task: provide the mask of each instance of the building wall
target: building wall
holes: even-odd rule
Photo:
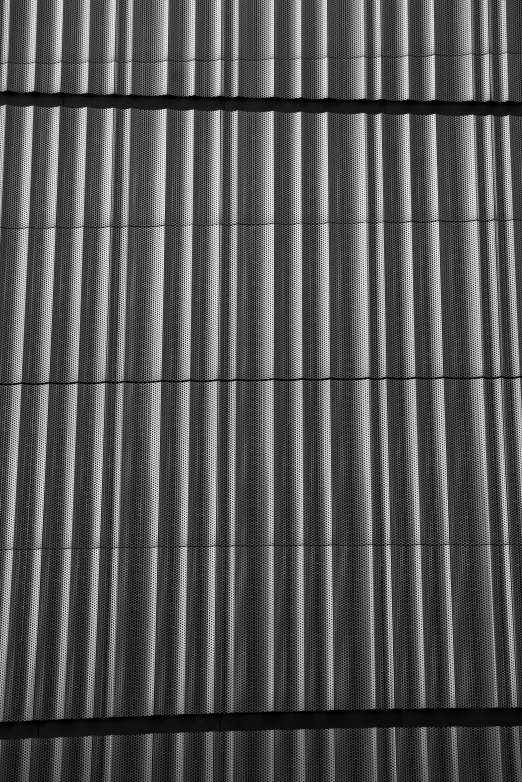
[[[414,100],[487,101],[522,100],[522,10],[518,0],[327,0],[175,0],[3,0],[0,22],[0,86],[1,90],[105,94],[241,96],[261,97]]]
[[[199,2],[59,2],[0,2],[0,190],[0,683],[0,730],[40,730],[42,721],[256,713],[388,711],[398,716],[395,728],[144,734],[138,737],[88,736],[4,740],[0,747],[0,774],[19,780],[300,779],[522,779],[519,727],[452,727],[451,711],[521,708],[522,442],[522,118],[504,102],[522,100],[522,10],[514,0],[351,2]],[[454,101],[458,116],[447,116],[438,103],[397,107],[337,104],[340,110],[278,111],[277,98]],[[93,102],[116,96],[172,96],[171,109],[65,108],[59,101],[89,93]],[[274,98],[264,109],[176,109],[176,96]],[[448,728],[401,728],[402,710],[443,710]],[[39,91],[57,105],[16,107],[8,104]]]
[[[521,777],[519,727],[461,728],[375,728],[343,730],[296,730],[120,736],[13,740],[0,742],[0,780],[7,782],[47,782],[54,779],[75,780],[82,782],[211,782],[218,779],[224,782],[275,782],[280,779],[333,782],[354,778],[363,782],[394,782],[401,780],[468,782],[510,782]]]

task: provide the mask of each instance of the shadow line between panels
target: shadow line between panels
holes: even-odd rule
[[[91,58],[71,60],[60,59],[50,60],[16,60],[12,59],[0,60],[0,66],[59,65],[79,66],[84,65],[112,65],[127,66],[135,64],[153,65],[166,63],[181,66],[195,62],[212,64],[253,63],[261,63],[274,62],[278,63],[297,62],[328,62],[366,60],[420,60],[436,58],[443,60],[457,60],[461,58],[474,57],[478,58],[490,56],[522,56],[522,51],[503,49],[494,50],[483,49],[479,51],[468,50],[451,53],[443,53],[434,51],[417,54],[407,52],[368,54],[358,54],[336,55],[331,53],[321,56],[309,56],[305,55],[291,56],[231,57],[222,56],[216,57],[191,57],[178,59],[170,57],[165,58],[97,59]]]
[[[80,108],[161,110],[162,109],[236,112],[234,111],[295,113],[384,114],[396,115],[413,114],[436,114],[458,116],[472,115],[483,116],[522,116],[522,102],[506,101],[472,101],[454,102],[434,100],[430,101],[405,100],[399,101],[362,99],[348,100],[329,98],[312,99],[304,98],[268,98],[183,96],[169,95],[154,96],[144,95],[115,95],[21,92],[0,92],[0,105]]]
[[[0,739],[50,738],[167,733],[279,730],[355,728],[444,727],[468,726],[473,727],[500,726],[522,726],[522,708],[478,708],[474,709],[432,709],[301,712],[280,712],[220,714],[194,714],[162,716],[122,717],[63,720],[47,720],[0,723]]]
[[[517,224],[522,223],[522,219],[517,217],[496,217],[478,217],[449,219],[441,218],[411,219],[398,219],[394,220],[382,219],[349,220],[339,221],[329,220],[312,222],[300,220],[281,222],[274,221],[260,222],[223,222],[157,223],[119,223],[70,225],[58,224],[42,226],[38,225],[24,225],[20,226],[0,225],[0,233],[6,233],[11,232],[17,234],[27,231],[41,232],[58,231],[84,231],[109,230],[116,232],[134,229],[141,231],[148,231],[156,229],[193,230],[213,229],[218,230],[237,228],[259,229],[272,227],[277,228],[308,228],[325,227],[354,229],[363,226],[375,227],[380,226],[409,226],[448,225],[457,226],[473,224],[483,225],[492,224],[498,225]]]
[[[221,378],[199,379],[195,378],[177,379],[168,379],[164,378],[145,380],[112,380],[108,379],[88,381],[84,380],[64,381],[53,380],[0,382],[0,387],[37,386],[71,386],[75,385],[84,386],[107,385],[142,385],[165,384],[177,385],[186,384],[198,384],[271,383],[291,383],[304,382],[309,383],[338,382],[352,382],[383,381],[406,382],[416,381],[429,382],[445,380],[466,382],[484,380],[492,381],[497,380],[509,380],[514,381],[522,379],[522,375],[481,375],[463,376],[448,375],[426,376],[417,375],[409,376],[394,376],[390,375],[346,377],[335,376],[315,377],[273,377]]]

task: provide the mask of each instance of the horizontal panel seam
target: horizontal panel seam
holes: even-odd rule
[[[118,551],[122,550],[137,551],[175,551],[183,549],[207,550],[222,549],[309,549],[344,549],[395,548],[399,549],[412,548],[443,548],[448,549],[453,548],[522,549],[522,543],[455,543],[451,542],[443,543],[376,543],[306,543],[302,544],[282,543],[208,544],[200,543],[178,544],[131,545],[105,546],[23,547],[0,547],[0,552],[19,552],[27,553],[50,552],[58,553],[69,551]]]
[[[167,379],[145,380],[98,380],[86,381],[82,380],[66,381],[51,380],[41,381],[26,381],[0,382],[0,387],[35,386],[67,386],[130,385],[147,385],[162,384],[181,385],[189,383],[202,384],[221,383],[225,384],[238,383],[265,383],[269,382],[282,383],[290,383],[307,382],[311,383],[336,382],[364,382],[369,381],[382,382],[386,381],[401,382],[410,382],[414,381],[431,382],[446,380],[467,382],[485,380],[506,380],[513,381],[522,379],[522,374],[516,375],[494,375],[460,376],[449,375],[429,376],[416,375],[412,376],[370,376],[348,377],[333,376],[325,377],[309,377],[231,378],[217,378],[205,379],[189,378],[178,380]]]
[[[453,59],[468,57],[502,56],[507,55],[522,56],[522,51],[503,50],[501,51],[487,50],[450,53],[435,52],[416,54],[407,52],[395,54],[359,54],[337,55],[329,54],[317,56],[298,55],[293,57],[273,56],[255,58],[241,57],[192,58],[180,59],[170,58],[148,59],[121,59],[99,60],[94,59],[76,60],[10,60],[0,61],[0,65],[72,65],[76,66],[92,64],[107,65],[117,64],[122,65],[142,64],[149,65],[168,63],[181,65],[195,62],[202,63],[231,63],[300,62],[348,61],[365,59],[370,60],[386,59],[390,60],[442,58]]]
[[[163,110],[166,104],[179,106],[178,112],[193,109],[204,111],[220,110],[231,113],[235,111],[256,112],[302,113],[375,114],[400,115],[409,114],[425,115],[436,114],[454,116],[505,116],[522,114],[522,102],[485,100],[481,101],[442,101],[437,99],[421,101],[358,98],[360,99],[263,97],[259,98],[218,96],[206,97],[195,95],[187,96],[172,94],[149,95],[125,94],[38,92],[33,91],[15,92],[6,90],[0,93],[0,105],[60,107],[123,108],[139,107],[143,110]]]
[[[455,708],[429,709],[385,709],[284,712],[249,712],[160,714],[126,717],[99,717],[78,719],[30,720],[23,722],[0,722],[0,739],[53,738],[72,736],[120,735],[166,733],[253,731],[344,728],[353,729],[427,727],[522,726],[522,708],[480,707],[463,709]]]
[[[88,230],[124,230],[128,228],[144,229],[171,228],[183,229],[196,228],[224,228],[243,227],[247,228],[280,227],[299,227],[332,226],[347,227],[363,225],[371,226],[390,225],[432,225],[441,224],[445,225],[492,224],[501,224],[522,223],[522,218],[485,217],[487,218],[440,219],[436,218],[423,220],[416,219],[402,220],[356,220],[352,221],[282,222],[273,221],[264,223],[219,222],[205,223],[171,223],[137,224],[132,223],[120,224],[115,223],[94,225],[90,224],[84,224],[71,226],[57,224],[48,226],[28,225],[18,227],[10,225],[0,225],[0,231],[10,231],[17,232],[30,230],[37,231],[67,230],[71,231]]]

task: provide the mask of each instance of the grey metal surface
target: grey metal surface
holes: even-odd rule
[[[2,146],[0,240],[0,324],[4,342],[0,357],[0,383],[71,382],[357,377],[515,376],[520,375],[522,262],[522,118],[303,114],[94,110],[1,107],[0,116]]]
[[[0,109],[2,146],[0,465],[0,718],[5,721],[187,713],[522,706],[522,684],[517,664],[521,651],[522,501],[522,395],[520,367],[521,118],[508,117],[415,117],[21,109]],[[62,764],[49,744],[44,763]],[[130,766],[149,774],[143,758]],[[433,379],[444,372],[459,379]]]
[[[16,383],[189,380],[368,378],[520,376],[522,349],[522,221],[477,221],[331,224],[185,226],[181,227],[0,229],[0,330],[4,338],[0,358],[0,383]]]
[[[195,111],[132,111],[1,106],[0,119],[0,721],[24,721],[233,713],[522,707],[522,377],[522,117]],[[522,10],[517,0],[330,0],[152,0],[0,0],[0,91],[136,96],[224,96],[481,102],[522,100]],[[90,737],[0,742],[0,781],[323,780],[522,781],[520,728],[384,729]]]
[[[454,545],[246,546],[228,547],[124,547],[108,549],[10,550],[0,552],[0,574],[3,604],[1,705],[3,721],[173,714],[351,709],[521,707],[522,689],[516,662],[520,657],[522,632],[519,586],[522,570],[521,546]]]
[[[385,2],[301,0],[257,0],[245,3],[234,0],[139,0],[63,0],[59,3],[44,0],[2,0],[0,7],[0,89],[16,91],[91,93],[255,96],[413,99],[422,100],[520,100],[522,76],[522,14],[518,0],[389,0]]]
[[[469,116],[307,113],[143,110],[0,106],[1,228],[127,227],[299,224],[500,220],[522,220],[522,116]]]
[[[520,479],[522,452],[522,380],[319,381],[38,386],[0,386],[0,463],[0,548],[7,550],[157,546],[440,544],[479,545],[522,544],[522,497]]]
[[[0,742],[0,782],[95,782],[172,782],[273,782],[283,779],[293,782],[343,782],[354,778],[363,782],[497,782],[519,782],[522,778],[520,728],[467,728],[452,728],[321,730],[302,730],[130,736],[15,740]]]

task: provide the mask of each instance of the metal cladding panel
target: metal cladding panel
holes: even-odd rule
[[[5,339],[0,357],[0,383],[251,380],[345,378],[471,377],[520,376],[522,349],[522,221],[475,221],[246,226],[242,225],[23,229],[0,229],[1,291],[0,329]]]
[[[0,386],[0,461],[7,467],[0,472],[0,549],[10,550],[115,547],[264,545],[489,545],[522,544],[522,498],[520,480],[522,445],[521,381],[502,379],[455,380],[271,381],[261,382]]]
[[[169,547],[1,551],[0,564],[2,599],[5,608],[1,638],[3,666],[0,699],[4,721],[236,712],[325,711],[339,709],[510,708],[522,706],[522,688],[516,662],[522,650],[521,604],[518,586],[522,573],[521,546],[368,545],[350,546],[250,546],[226,547]]]
[[[522,184],[518,118],[235,114],[1,108],[1,287],[0,464],[0,689],[0,716],[4,721],[164,714],[394,708],[522,707],[522,686],[516,662],[521,652],[522,498],[520,487],[522,436],[519,305]],[[107,778],[123,769],[147,779],[153,740],[141,738],[131,752],[118,739],[101,758],[93,742],[91,767]],[[20,770],[54,778],[66,764],[84,763],[64,744],[40,744],[34,759],[21,747]],[[192,773],[200,780],[212,774],[211,739]],[[413,769],[421,769],[427,739],[417,740]],[[248,778],[249,748],[238,759],[239,778]],[[286,764],[303,762],[299,736]],[[397,759],[406,739],[388,751]]]
[[[439,100],[520,100],[522,68],[522,15],[518,0],[425,0],[409,4],[408,0],[390,0],[386,3],[336,0],[256,0],[245,4],[234,0],[148,0],[62,0],[56,3],[48,0],[4,2],[0,8],[0,89],[15,91],[158,95],[167,94],[217,96],[348,98]]]
[[[237,111],[192,111],[0,106],[0,172],[1,204],[0,227],[7,229],[79,228],[243,225],[251,227],[269,225],[391,223],[522,219],[521,117],[420,115],[253,112]]]
[[[1,329],[5,337],[0,359],[0,383],[224,380],[321,378],[518,376],[520,372],[522,199],[521,118],[251,113],[18,108],[0,108],[0,136],[2,140],[0,243]]]
[[[73,779],[83,782],[212,782],[218,779],[226,782],[270,782],[283,778],[291,782],[340,782],[351,778],[366,782],[386,781],[395,782],[518,782],[522,777],[520,754],[520,728],[496,727],[480,728],[460,727],[456,728],[386,728],[167,734],[47,739],[7,740],[0,742],[0,782],[68,782]]]

